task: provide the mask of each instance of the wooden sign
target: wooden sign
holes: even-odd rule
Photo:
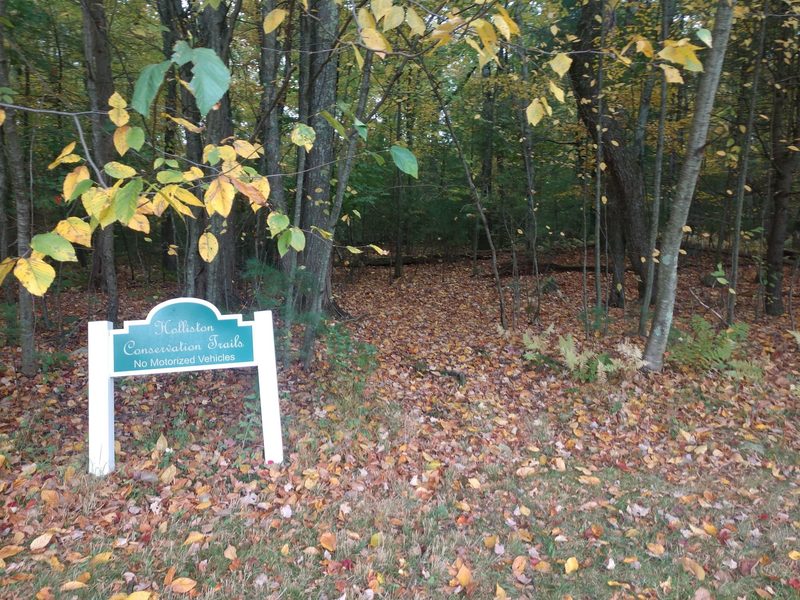
[[[161,303],[152,309],[145,320],[125,322],[122,329],[114,330],[111,321],[90,322],[88,332],[89,410],[89,472],[95,475],[106,475],[114,470],[114,377],[215,369],[254,367],[258,368],[258,377],[265,461],[279,463],[283,461],[283,452],[272,316],[270,311],[255,312],[252,322],[243,321],[241,315],[222,315],[211,303],[193,298],[178,298]]]

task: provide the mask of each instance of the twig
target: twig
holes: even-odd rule
[[[724,317],[720,314],[714,309],[700,299],[694,291],[691,289],[689,290],[692,295],[698,302],[702,306],[707,310],[711,312],[722,324],[722,325],[727,326],[728,324]]]

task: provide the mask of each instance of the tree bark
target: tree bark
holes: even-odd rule
[[[766,259],[767,268],[765,292],[765,313],[772,316],[778,316],[784,313],[783,289],[784,253],[784,245],[786,241],[793,181],[800,166],[800,152],[794,152],[788,149],[788,145],[800,146],[800,87],[796,83],[800,77],[800,63],[797,53],[791,58],[784,56],[783,51],[777,51],[775,58],[775,83],[780,85],[773,90],[773,113],[771,127],[771,165],[774,188],[772,198],[768,199],[771,205],[771,216],[768,233]]]
[[[30,253],[31,227],[31,203],[26,191],[25,173],[22,149],[16,123],[16,110],[6,109],[6,120],[3,126],[5,158],[9,167],[12,198],[15,204],[15,210],[17,237],[17,256],[27,258]],[[21,362],[21,372],[27,376],[32,376],[36,373],[37,365],[35,349],[33,297],[23,286],[19,285],[17,310],[20,330]],[[0,87],[10,87],[9,68],[5,50],[5,34],[6,0],[0,0],[0,64]]]
[[[700,80],[686,153],[677,183],[668,221],[664,231],[661,249],[658,282],[659,295],[656,305],[653,321],[644,354],[645,367],[650,370],[661,370],[671,327],[677,286],[677,273],[678,259],[683,233],[702,163],[710,120],[732,26],[734,1],[718,0],[713,31],[713,47],[704,66],[704,73]]]
[[[580,117],[595,143],[602,147],[602,158],[607,168],[605,174],[614,180],[613,188],[619,192],[620,211],[624,216],[624,232],[626,251],[632,268],[639,280],[640,294],[643,290],[646,273],[641,257],[646,256],[647,248],[644,177],[635,148],[626,144],[623,128],[609,107],[603,108],[604,99],[600,87],[599,76],[601,59],[597,57],[598,48],[596,40],[602,36],[605,25],[613,16],[613,10],[603,15],[603,0],[590,0],[581,8],[576,31],[578,40],[572,45],[577,54],[569,71]]]
[[[83,23],[83,36],[87,75],[86,84],[92,112],[91,118],[94,159],[97,164],[102,166],[114,158],[113,142],[110,132],[113,128],[107,113],[109,109],[108,100],[115,90],[111,65],[111,52],[105,8],[103,0],[81,0]],[[106,318],[114,323],[117,319],[119,298],[118,294],[114,244],[114,223],[97,233],[94,261],[99,261],[104,290],[107,296]]]
[[[231,310],[235,303],[234,283],[236,275],[236,260],[235,227],[237,204],[226,218],[216,214],[208,220],[210,232],[218,239],[219,248],[216,258],[206,265],[205,299],[217,306]],[[235,0],[229,3],[221,2],[217,9],[207,4],[199,16],[198,25],[200,41],[203,46],[213,49],[226,66],[230,61],[230,47],[235,26],[241,7],[241,0]],[[208,142],[215,145],[234,135],[229,91],[220,100],[218,107],[207,115],[207,124]],[[196,252],[196,245],[188,250]]]
[[[276,210],[284,214],[288,211],[282,174],[279,162],[281,145],[279,117],[283,107],[279,102],[280,89],[278,79],[281,55],[282,51],[277,39],[278,29],[268,34],[264,33],[263,28],[259,28],[261,35],[260,79],[263,89],[261,100],[261,115],[262,129],[261,133],[265,152],[262,161],[262,173],[266,175],[270,183],[270,201]],[[262,20],[276,7],[276,0],[263,0],[261,8]]]
[[[666,119],[667,114],[668,84],[665,73],[662,73],[660,88],[660,99],[656,154],[655,159],[653,189],[653,201],[648,240],[648,253],[645,257],[647,262],[646,267],[645,289],[640,310],[639,329],[639,336],[646,336],[651,302],[654,295],[654,283],[656,270],[654,253],[656,246],[660,221],[662,190],[662,182]],[[673,0],[665,0],[662,4],[662,18],[661,41],[668,39],[673,16]]]
[[[731,270],[730,286],[727,301],[727,322],[732,325],[735,317],[736,289],[738,282],[739,254],[742,216],[746,182],[747,178],[758,91],[764,52],[764,46],[766,34],[766,12],[767,0],[762,11],[758,47],[755,58],[750,98],[742,145],[739,154],[734,225],[732,237]],[[731,288],[735,292],[730,292]]]

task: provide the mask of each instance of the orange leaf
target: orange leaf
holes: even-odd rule
[[[2,560],[13,556],[25,549],[21,546],[15,545],[8,545],[0,548],[0,560]]]
[[[84,588],[86,587],[86,583],[79,581],[71,581],[64,584],[60,587],[60,591],[72,591]]]
[[[331,552],[334,552],[336,549],[336,536],[331,532],[324,532],[320,537],[319,541],[322,547]]]
[[[194,531],[190,532],[183,544],[184,546],[202,542],[205,540],[206,536],[200,532]]]
[[[703,581],[706,575],[705,571],[702,566],[692,559],[687,557],[681,559],[682,566],[687,572],[693,574],[698,580]]]
[[[456,575],[456,578],[458,582],[463,588],[467,588],[472,582],[472,577],[471,572],[465,565],[461,565]]]
[[[176,593],[187,593],[194,589],[197,584],[195,580],[185,577],[179,577],[174,580],[170,586],[171,590]]]

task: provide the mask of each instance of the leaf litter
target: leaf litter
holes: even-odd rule
[[[117,472],[102,480],[86,475],[86,373],[83,320],[41,334],[41,349],[66,352],[62,361],[30,381],[16,375],[12,347],[2,349],[0,441],[0,596],[51,598],[58,596],[139,600],[161,597],[438,598],[461,594],[476,598],[583,597],[634,598],[794,597],[800,587],[797,389],[800,371],[788,319],[759,320],[751,329],[748,352],[765,366],[761,382],[746,382],[676,367],[659,374],[638,373],[605,382],[579,383],[559,370],[539,368],[524,359],[523,331],[538,333],[552,324],[557,334],[581,336],[579,273],[555,273],[561,294],[546,297],[539,322],[513,331],[499,331],[491,279],[471,276],[466,265],[407,266],[404,278],[389,283],[384,270],[367,268],[349,274],[337,287],[340,303],[357,319],[347,325],[355,338],[377,347],[377,367],[362,395],[318,383],[335,366],[320,344],[317,375],[309,376],[296,367],[279,369],[287,460],[284,465],[263,465],[254,375],[244,370],[125,379],[117,382]],[[612,308],[608,334],[587,342],[612,349],[620,340],[634,343],[635,316]],[[124,318],[141,318],[159,299],[147,288],[128,288]],[[64,295],[62,305],[78,319],[100,312],[99,302],[87,306],[86,294]],[[689,319],[691,295],[681,293],[679,319]],[[739,308],[749,321],[754,318],[742,288]],[[697,272],[686,268],[680,275],[696,282]]]

